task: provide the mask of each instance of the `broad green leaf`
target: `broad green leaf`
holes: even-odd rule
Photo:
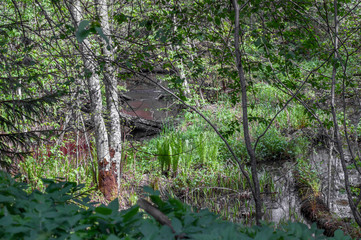
[[[11,203],[15,202],[15,198],[11,196],[8,196],[0,195],[0,202],[5,203]]]
[[[127,212],[123,215],[124,222],[127,222],[128,221],[133,217],[139,212],[139,207],[137,206],[135,206],[131,208],[125,211]]]
[[[140,227],[140,231],[143,235],[144,236],[150,236],[154,234],[154,233],[158,231],[157,227],[149,221],[144,221]]]
[[[103,215],[110,215],[112,213],[112,209],[108,209],[110,208],[100,206],[100,207],[95,208],[95,212],[99,213]]]
[[[110,203],[109,202],[108,208],[112,210],[114,212],[120,211],[119,210],[119,201],[117,198],[115,199]]]
[[[90,21],[88,20],[84,20],[79,23],[78,29],[76,33],[76,37],[79,43],[82,43],[85,39],[90,33],[90,31],[91,30],[87,29],[90,23]]]
[[[181,221],[177,218],[173,218],[171,222],[172,222],[171,224],[176,232],[176,233],[180,233],[181,232],[183,227]]]
[[[120,238],[119,238],[113,234],[110,235],[110,236],[105,239],[110,240],[120,240]]]

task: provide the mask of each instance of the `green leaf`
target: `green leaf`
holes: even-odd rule
[[[6,227],[10,226],[13,222],[12,217],[10,216],[5,216],[1,218],[0,219],[0,220],[2,227]]]
[[[120,240],[120,238],[119,238],[113,234],[112,234],[106,239],[109,240]]]
[[[167,37],[164,35],[163,34],[160,38],[160,40],[163,44],[164,43],[167,41]]]
[[[29,231],[30,230],[32,229],[28,227],[18,226],[20,227],[11,226],[13,227],[9,227],[6,231],[10,233],[16,234],[17,233],[24,233]]]
[[[114,199],[108,206],[108,208],[112,210],[113,212],[117,212],[119,209],[119,201],[118,199]]]
[[[144,186],[143,188],[144,192],[148,193],[150,195],[160,196],[160,192],[157,190],[155,190],[149,186]]]
[[[171,240],[175,239],[174,235],[171,230],[169,226],[168,226],[165,225],[161,227],[159,235],[160,235],[158,239]]]
[[[112,213],[112,209],[108,209],[110,208],[100,206],[101,207],[97,207],[95,210],[95,212],[96,212],[103,215],[110,215]]]
[[[107,45],[107,49],[110,50],[110,46],[108,37],[104,34],[102,28],[100,27],[95,27],[95,29],[99,36],[101,37],[106,41]]]
[[[136,206],[131,208],[125,211],[127,212],[123,215],[123,219],[125,223],[126,222],[128,221],[138,213],[139,209],[139,208],[140,207]]]
[[[145,236],[150,236],[154,234],[156,231],[157,233],[157,227],[149,221],[144,221],[141,226],[139,230],[140,230],[141,233]]]
[[[0,195],[0,202],[5,203],[13,203],[15,202],[15,198],[11,196],[8,196]]]
[[[339,229],[335,231],[334,234],[334,239],[337,240],[341,240],[352,239],[348,236],[345,236],[343,231]]]
[[[214,20],[215,20],[216,25],[218,26],[222,23],[221,22],[220,18],[216,16]]]
[[[183,227],[182,228],[182,224],[180,220],[176,218],[175,218],[173,219],[172,220],[172,225],[174,229],[176,232],[176,233],[180,233],[181,232]]]
[[[118,24],[122,24],[122,23],[127,21],[128,17],[122,13],[115,15],[114,18],[117,22]]]
[[[257,48],[261,47],[263,43],[262,42],[262,38],[258,38],[254,43],[254,44]]]
[[[83,217],[79,214],[78,214],[74,216],[73,216],[67,220],[70,226],[72,227],[79,222],[82,218]]]
[[[266,226],[263,226],[263,227],[260,232],[259,231],[254,239],[258,240],[262,240],[269,239],[269,236],[271,236],[273,232],[274,231]]]
[[[81,240],[82,238],[74,234],[73,233],[70,237],[70,240]]]
[[[76,231],[83,230],[87,229],[93,226],[89,224],[81,224],[83,225],[79,225],[73,228],[73,231],[78,232]]]
[[[84,20],[79,23],[78,29],[76,33],[76,37],[79,43],[82,43],[90,33],[90,31],[91,30],[87,29],[90,23],[90,21],[88,20]]]

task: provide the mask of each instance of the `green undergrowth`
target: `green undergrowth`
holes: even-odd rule
[[[321,187],[320,181],[316,170],[312,168],[312,166],[308,159],[304,159],[300,158],[298,159],[297,160],[297,166],[295,170],[296,170],[297,181],[298,185],[303,185],[308,187],[304,188],[305,189],[310,189],[311,193],[303,192],[302,195],[304,196],[313,195],[318,196],[320,195]],[[303,189],[299,189],[300,192]]]
[[[317,229],[315,225],[310,228],[301,223],[293,223],[289,222],[280,226],[276,229],[270,225],[266,224],[250,227],[221,220],[217,215],[206,210],[199,211],[174,198],[163,200],[159,197],[159,192],[146,188],[149,198],[158,209],[170,219],[174,232],[167,226],[162,226],[150,215],[140,210],[139,206],[135,205],[127,210],[119,212],[119,203],[117,199],[106,205],[95,206],[82,193],[84,186],[69,182],[55,182],[51,180],[43,180],[46,186],[45,193],[35,190],[29,193],[25,190],[29,187],[25,184],[16,181],[4,172],[0,172],[0,239],[113,239],[155,239],[176,239],[178,235],[191,239],[292,239],[351,239],[340,230],[336,230],[335,237],[329,238],[322,235],[322,230]]]
[[[193,112],[187,112],[177,127],[171,126],[165,129],[161,135],[128,150],[130,157],[128,161],[128,168],[141,175],[149,175],[149,184],[153,187],[178,198],[187,203],[199,209],[206,208],[221,215],[224,219],[252,224],[254,208],[251,199],[250,187],[245,177],[241,174],[237,164],[232,157],[223,141],[214,131],[200,116]],[[260,164],[259,173],[261,192],[277,192],[271,174],[263,168],[263,163],[271,163],[296,160],[298,156],[303,154],[309,142],[300,134],[289,134],[305,127],[310,123],[307,116],[298,105],[292,103],[285,111],[280,113],[272,125],[258,142],[256,152],[257,158]],[[239,104],[232,107],[229,102],[222,102],[217,104],[204,107],[201,111],[217,128],[226,139],[251,177],[248,163],[248,157],[243,138],[243,130],[241,124],[241,110]],[[251,111],[250,131],[253,144],[265,130],[270,120],[278,111],[286,96],[282,95],[274,89],[265,85],[258,85],[260,95],[251,101],[264,104],[255,104]]]
[[[45,191],[45,185],[42,179],[56,179],[64,181],[68,181],[82,183],[88,188],[91,186],[95,177],[93,172],[97,172],[97,164],[91,161],[89,157],[76,159],[76,157],[69,154],[65,154],[62,150],[65,146],[64,142],[58,145],[54,144],[43,144],[37,147],[35,152],[30,155],[25,156],[23,160],[19,162],[18,166],[21,174],[22,181],[29,183],[29,190],[37,189],[41,191]],[[77,143],[73,142],[74,146]]]
[[[123,145],[123,154],[124,164],[122,168],[121,197],[121,207],[125,208],[135,204],[137,200],[137,193],[141,192],[138,186],[149,185],[156,189],[160,190],[163,195],[169,194],[199,209],[207,208],[219,214],[225,219],[252,225],[254,209],[248,181],[242,174],[223,141],[205,121],[194,112],[186,112],[178,126],[169,126],[157,137],[145,142],[133,142]],[[309,125],[310,121],[300,106],[292,102],[284,111],[280,113],[264,135],[263,134],[271,120],[280,109],[288,96],[265,84],[256,84],[253,88],[254,95],[250,98],[250,131],[253,144],[257,141],[256,153],[259,164],[259,174],[261,193],[277,192],[271,174],[263,167],[263,163],[271,164],[275,162],[292,161],[305,152],[308,142],[301,134],[291,134]],[[49,146],[45,145],[38,149],[38,154],[30,156],[20,163],[22,180],[30,184],[29,191],[36,189],[44,191],[46,187],[41,178],[56,179],[60,177],[66,181],[84,183],[88,190],[91,185],[96,186],[94,171],[96,174],[96,163],[91,164],[91,159],[95,159],[96,154],[93,149],[92,155],[78,161],[72,157],[60,151],[61,145]],[[245,171],[251,176],[248,161],[248,157],[243,138],[241,108],[239,104],[233,105],[226,100],[213,105],[205,106],[201,111],[217,128],[225,138],[236,153],[237,157],[245,167]],[[95,199],[102,200],[94,193]]]

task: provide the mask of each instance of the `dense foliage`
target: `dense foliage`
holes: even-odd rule
[[[38,232],[46,238],[69,234],[95,238],[97,234],[113,234],[119,237],[138,238],[169,233],[169,229],[154,227],[157,223],[139,212],[134,207],[122,215],[129,227],[119,236],[121,229],[107,227],[97,217],[112,210],[107,216],[117,216],[118,205],[114,202],[107,208],[90,206],[86,200],[75,200],[80,188],[71,183],[56,183],[40,179],[63,177],[67,180],[85,184],[87,190],[97,187],[107,200],[119,196],[121,209],[136,204],[140,186],[149,185],[161,191],[163,197],[168,193],[198,208],[207,207],[228,220],[259,223],[267,212],[266,199],[282,198],[282,186],[277,189],[274,178],[267,165],[289,162],[294,165],[283,176],[297,170],[300,181],[308,184],[314,193],[323,194],[330,208],[332,202],[346,202],[357,225],[361,226],[360,155],[359,150],[361,133],[360,86],[360,0],[336,0],[332,1],[304,0],[283,1],[203,0],[161,1],[53,0],[5,0],[0,6],[0,166],[13,173],[21,172],[21,179],[30,185],[31,190],[14,182],[10,190],[20,196],[4,198],[4,219],[10,227],[14,223],[19,229],[5,228],[21,238],[22,230],[32,238],[29,221],[35,221],[32,214],[50,210]],[[174,106],[188,110],[175,118],[154,122],[154,109],[146,112],[151,119],[140,119],[136,109],[145,103],[141,93],[133,99],[127,95],[127,90],[145,82],[159,93],[154,99],[168,99],[167,110],[173,111]],[[130,141],[131,135],[137,131],[148,132],[150,126],[163,131],[155,139],[143,142]],[[164,213],[174,216],[161,207],[169,205],[185,214],[197,214],[173,199],[163,203],[153,195],[153,200]],[[315,146],[325,148],[328,153],[327,161],[312,162]],[[80,219],[64,223],[62,217],[52,219],[62,207]],[[252,234],[238,225],[215,221],[215,224],[232,226],[229,234]],[[186,223],[175,215],[174,222],[176,230],[191,236]],[[267,226],[252,228],[255,234],[265,233]],[[33,209],[29,215],[20,205]],[[273,234],[288,234],[270,229]],[[57,188],[67,194],[59,196]],[[144,222],[156,230],[151,232]],[[171,127],[164,128],[166,120]],[[335,176],[342,171],[340,180]],[[47,133],[55,133],[50,139]]]
[[[139,211],[139,206],[135,206],[125,211],[118,211],[119,204],[117,199],[111,202],[108,206],[100,205],[90,202],[82,192],[82,186],[69,182],[55,182],[51,180],[45,180],[47,187],[44,193],[36,190],[29,194],[25,190],[27,185],[16,181],[4,172],[0,172],[0,239],[115,239],[175,239],[175,236],[186,236],[190,239],[296,239],[333,239],[344,240],[352,238],[343,235],[342,231],[338,230],[333,238],[328,238],[322,235],[322,230],[317,229],[314,225],[310,228],[300,223],[289,223],[280,226],[276,229],[269,225],[247,227],[220,220],[216,215],[204,209],[199,211],[188,206],[175,199],[162,200],[157,192],[147,188],[151,201],[166,215],[170,218],[175,232],[174,234],[168,226],[162,226],[150,216],[143,212]]]

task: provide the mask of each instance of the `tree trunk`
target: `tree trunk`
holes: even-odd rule
[[[346,191],[348,198],[349,205],[356,222],[361,227],[361,215],[352,197],[352,193],[350,185],[349,176],[342,142],[340,135],[340,131],[337,119],[336,108],[336,99],[335,90],[337,82],[337,69],[336,62],[339,58],[338,53],[338,42],[339,44],[338,35],[338,9],[337,4],[338,6],[337,0],[334,0],[334,25],[335,23],[334,30],[334,55],[335,59],[333,65],[332,79],[331,92],[331,109],[334,127],[334,136],[333,138],[336,144],[335,144],[340,156],[341,164],[344,174],[344,183]]]
[[[240,7],[237,0],[233,0],[233,3],[235,11],[235,31],[234,36],[235,40],[236,62],[239,77],[241,86],[242,94],[242,105],[243,123],[244,137],[247,151],[250,158],[253,184],[253,191],[252,191],[255,202],[256,214],[256,221],[257,225],[260,225],[260,221],[262,217],[262,200],[260,196],[260,187],[257,172],[257,165],[255,152],[252,146],[249,132],[247,104],[247,99],[246,82],[241,56],[239,40],[240,30],[240,22],[239,17]]]
[[[179,76],[182,81],[182,93],[185,98],[188,99],[191,97],[189,85],[186,75],[185,70],[185,66],[183,62],[183,59],[181,58],[179,63],[177,67],[177,69],[179,72]],[[177,31],[177,19],[175,13],[173,16],[173,25],[174,27],[173,30],[175,34]],[[180,48],[177,44],[175,47],[171,46],[172,51],[178,52]]]
[[[87,83],[91,102],[92,114],[92,119],[95,126],[95,136],[97,152],[97,157],[99,176],[98,185],[99,189],[108,200],[111,200],[117,192],[114,193],[114,185],[116,189],[116,179],[111,170],[111,161],[109,151],[109,146],[108,137],[102,112],[103,108],[102,100],[101,87],[99,76],[96,72],[97,64],[96,60],[94,59],[94,55],[91,51],[89,42],[86,38],[79,46],[80,53],[81,53],[84,65],[84,73]],[[76,27],[82,19],[80,1],[75,1],[73,12]]]
[[[121,149],[122,151],[121,140],[122,137],[120,123],[119,106],[119,102],[117,86],[117,81],[115,77],[115,70],[112,66],[113,55],[112,46],[111,32],[108,14],[107,0],[99,0],[99,15],[103,32],[108,38],[108,47],[106,43],[103,46],[103,52],[104,56],[107,61],[105,65],[103,74],[106,91],[107,108],[109,117],[109,137],[110,159],[111,163],[110,170],[112,175],[116,177],[117,187],[112,191],[118,193],[120,189],[120,175]],[[99,181],[102,181],[101,174],[99,177]],[[112,186],[113,188],[116,186]]]

